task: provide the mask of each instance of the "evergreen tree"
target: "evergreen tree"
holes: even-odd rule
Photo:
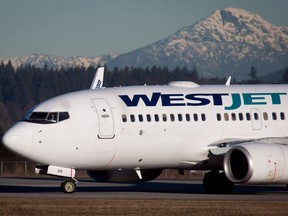
[[[259,82],[259,78],[258,77],[256,68],[253,66],[252,65],[251,70],[249,74],[249,78],[250,77],[249,83],[254,84],[258,83]]]
[[[284,83],[287,84],[288,82],[288,67],[287,67],[284,72],[280,81],[280,83]]]

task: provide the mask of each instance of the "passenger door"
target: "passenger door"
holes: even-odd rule
[[[98,118],[98,124],[99,128],[98,137],[101,139],[113,139],[115,135],[114,130],[114,123],[113,114],[110,106],[106,99],[102,98],[98,98],[96,99],[92,99],[92,101],[94,105],[97,112]]]

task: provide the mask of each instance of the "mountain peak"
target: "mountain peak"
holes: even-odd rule
[[[172,68],[184,66],[188,68],[195,68],[201,72],[204,76],[214,76],[222,77],[232,75],[237,79],[249,78],[248,76],[251,66],[256,67],[261,74],[266,74],[277,69],[287,66],[288,50],[288,28],[275,26],[268,22],[258,15],[239,8],[227,8],[216,10],[205,18],[189,26],[183,28],[168,37],[142,48],[119,56],[112,61],[109,65],[116,66],[122,66],[126,65],[135,67],[140,66],[142,67],[154,65],[160,65]]]
[[[271,25],[270,23],[265,20],[260,16],[254,13],[247,11],[243,9],[230,7],[231,8],[226,8],[217,10],[215,11],[207,17],[205,19],[213,18],[215,17],[219,17],[223,23],[224,24],[226,23],[224,22],[229,22],[233,23],[238,24],[239,20],[240,20],[243,22],[249,22],[252,20],[257,20],[258,22],[265,23],[265,25]]]
[[[265,43],[269,43],[273,46],[280,51],[284,47],[279,46],[277,38],[284,35],[281,35],[284,29],[281,27],[274,26],[268,22],[258,15],[251,12],[246,11],[242,9],[234,8],[226,8],[215,11],[204,19],[193,25],[188,27],[191,31],[195,37],[200,37],[200,40],[216,42],[244,42],[263,47]],[[272,30],[277,34],[270,34]]]
[[[18,65],[22,62],[33,65],[45,65],[57,68],[62,66],[66,67],[81,66],[87,67],[99,64],[106,64],[109,68],[130,66],[135,67],[151,67],[156,65],[173,69],[176,67],[186,67],[190,69],[196,68],[199,74],[202,76],[223,77],[231,75],[236,79],[247,79],[252,66],[256,67],[259,75],[264,75],[287,67],[288,51],[288,27],[283,27],[275,26],[268,22],[258,15],[242,9],[232,8],[219,9],[213,12],[205,18],[189,26],[183,28],[168,37],[139,49],[127,53],[116,55],[114,54],[96,57],[71,57],[67,59],[39,54],[35,54],[31,57],[26,57],[18,58],[14,61]]]

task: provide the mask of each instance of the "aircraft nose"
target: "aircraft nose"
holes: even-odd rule
[[[27,123],[23,122],[20,122],[14,126],[6,132],[2,138],[2,142],[5,147],[11,151],[21,156],[26,157],[28,156],[31,150],[33,142],[32,126]]]

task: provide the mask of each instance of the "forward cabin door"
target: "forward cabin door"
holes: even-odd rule
[[[99,126],[98,138],[103,139],[112,139],[115,137],[114,128],[114,121],[112,111],[110,106],[106,99],[102,98],[98,98],[96,99],[92,99],[92,101],[94,105],[97,112],[98,118],[98,128]]]

